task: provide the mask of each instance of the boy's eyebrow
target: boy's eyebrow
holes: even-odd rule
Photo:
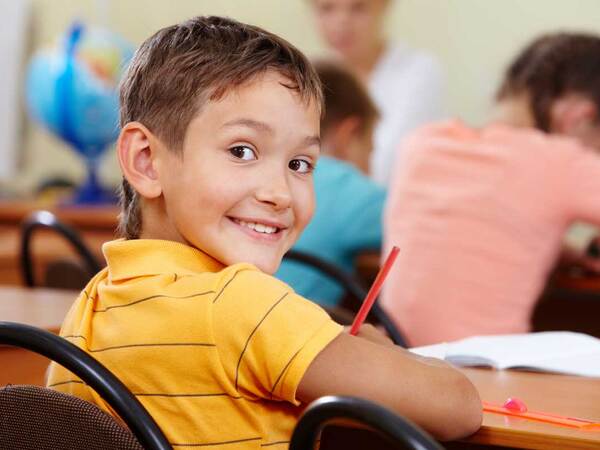
[[[310,147],[311,146],[317,146],[320,150],[321,141],[319,136],[307,136],[304,140],[304,146]]]
[[[236,119],[227,122],[221,126],[223,128],[228,127],[243,126],[255,129],[259,131],[268,133],[272,135],[274,131],[272,127],[266,123],[252,119],[244,118]]]
[[[222,128],[230,127],[243,126],[255,129],[258,131],[263,132],[270,134],[273,134],[274,132],[273,128],[267,123],[247,118],[242,118],[229,121],[222,125]],[[309,136],[305,137],[303,141],[303,145],[308,146],[320,146],[321,143],[319,135],[315,136]]]

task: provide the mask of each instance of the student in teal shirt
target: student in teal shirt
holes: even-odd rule
[[[351,273],[355,257],[363,250],[380,250],[382,239],[382,215],[386,191],[366,176],[374,126],[378,116],[377,110],[362,85],[351,74],[340,67],[330,63],[319,62],[315,64],[324,86],[325,102],[325,113],[321,125],[322,155],[313,174],[317,206],[312,220],[293,248],[319,257]],[[316,270],[297,262],[284,259],[276,276],[290,285],[300,294],[323,305],[336,306],[341,299],[343,291],[336,283]]]

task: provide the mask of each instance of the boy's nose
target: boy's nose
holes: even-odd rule
[[[259,202],[268,204],[278,210],[286,209],[291,206],[292,198],[289,186],[285,177],[279,176],[272,176],[264,180],[262,185],[256,192],[255,196]]]

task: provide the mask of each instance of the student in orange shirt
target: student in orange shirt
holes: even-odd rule
[[[481,422],[481,403],[469,379],[441,361],[415,357],[376,334],[365,332],[362,337],[350,336],[318,306],[294,293],[289,287],[271,276],[310,219],[314,207],[311,171],[319,156],[319,124],[322,96],[319,80],[306,58],[286,41],[259,28],[220,17],[200,17],[162,29],[146,41],[136,53],[121,85],[121,132],[117,147],[124,178],[121,221],[124,239],[104,244],[107,267],[91,280],[70,311],[60,332],[114,371],[149,410],[175,447],[286,448],[298,415],[308,402],[327,394],[356,395],[379,402],[419,424],[439,439],[453,439],[474,432]],[[106,406],[95,393],[65,370],[52,365],[48,385]]]
[[[424,127],[405,141],[390,190],[384,221],[384,237],[387,247],[398,244],[402,250],[384,288],[383,302],[413,345],[422,345],[480,334],[522,333],[529,331],[531,313],[550,273],[562,251],[574,255],[572,250],[563,248],[563,237],[568,226],[577,220],[600,226],[600,37],[595,35],[559,33],[540,37],[521,52],[508,68],[498,94],[495,121],[481,129],[475,129],[455,120]],[[580,253],[579,260],[589,269],[600,273],[600,263]]]

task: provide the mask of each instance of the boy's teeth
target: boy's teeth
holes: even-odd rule
[[[248,222],[247,222],[240,220],[236,220],[239,224],[247,227],[261,233],[271,234],[276,232],[278,228],[258,223]]]

